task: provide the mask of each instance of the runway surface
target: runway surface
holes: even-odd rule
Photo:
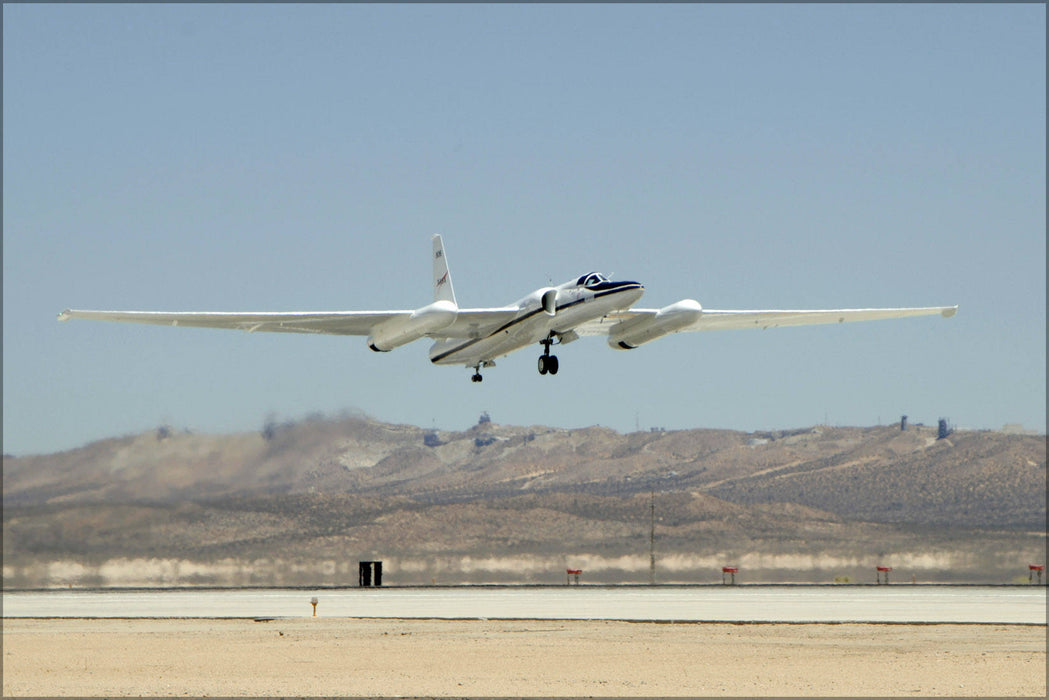
[[[750,622],[806,623],[811,622],[940,623],[1046,624],[1046,587],[919,586],[902,584],[885,586],[849,586],[615,587],[487,588],[413,588],[294,590],[284,589],[4,592],[3,599],[4,618],[291,618],[312,616],[311,599],[316,597],[318,617],[421,619],[504,619]]]

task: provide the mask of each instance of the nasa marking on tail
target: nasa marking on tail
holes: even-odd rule
[[[606,336],[610,348],[627,351],[672,333],[713,330],[809,325],[935,315],[954,316],[958,306],[809,310],[706,310],[695,299],[684,299],[658,309],[632,307],[644,295],[645,287],[637,281],[614,281],[597,272],[590,272],[556,286],[543,287],[504,307],[460,308],[457,303],[441,235],[432,236],[434,295],[433,302],[414,310],[339,311],[333,312],[260,312],[250,313],[66,310],[58,315],[58,320],[78,319],[129,322],[185,327],[235,329],[256,332],[303,333],[364,336],[370,349],[384,353],[424,337],[434,340],[428,355],[432,363],[440,365],[462,365],[473,369],[472,382],[482,382],[481,368],[494,367],[496,359],[529,346],[542,346],[537,369],[541,375],[557,375],[559,368],[558,356],[551,354],[551,346],[570,343],[584,336]]]

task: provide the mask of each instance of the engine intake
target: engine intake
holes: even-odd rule
[[[541,304],[545,313],[550,316],[555,316],[556,310],[557,289],[551,288],[543,292],[541,296]]]

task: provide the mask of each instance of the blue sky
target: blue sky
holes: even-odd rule
[[[282,420],[355,409],[388,421],[463,430],[487,410],[496,422],[524,425],[760,429],[888,423],[905,414],[928,425],[945,416],[960,427],[997,428],[1012,422],[1045,431],[1046,302],[1045,5],[426,5],[4,5],[3,440],[7,454],[47,452],[167,424],[200,432],[258,430],[270,414]],[[289,336],[54,320],[63,308],[250,311],[414,308],[430,302],[429,237],[443,233],[460,305],[493,307],[594,269],[645,283],[647,308],[693,297],[707,308],[818,308],[960,304],[958,316],[837,326],[675,335],[630,352],[614,352],[596,337],[560,348],[561,372],[554,378],[536,374],[538,346],[501,359],[478,386],[463,368],[430,366],[423,340],[378,356],[359,338]]]

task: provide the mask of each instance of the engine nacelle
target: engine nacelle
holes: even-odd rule
[[[609,345],[615,349],[632,349],[668,334],[679,331],[695,322],[702,314],[702,307],[696,300],[684,299],[661,309],[651,316],[638,316],[618,324],[611,329],[608,340]]]
[[[452,301],[440,300],[414,311],[410,316],[391,319],[375,327],[372,334],[367,340],[369,348],[377,352],[386,352],[449,326],[456,320],[458,308]]]

